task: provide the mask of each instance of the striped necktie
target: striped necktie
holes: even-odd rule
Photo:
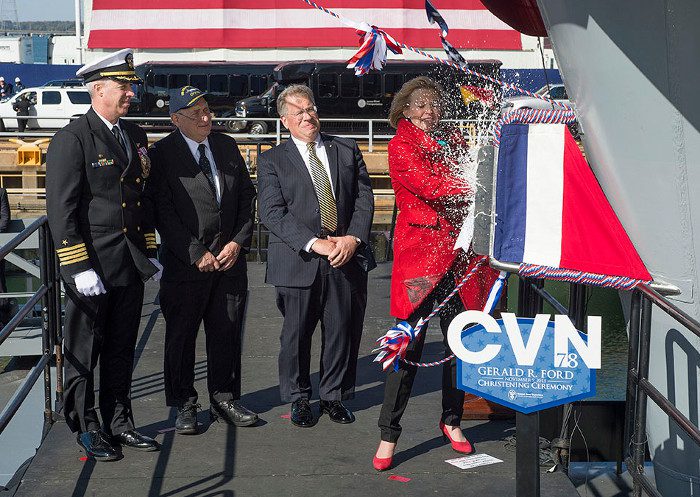
[[[306,144],[309,154],[309,162],[312,178],[319,204],[321,216],[321,223],[323,228],[330,232],[335,232],[337,228],[337,208],[335,200],[332,193],[330,181],[324,166],[318,157],[315,150],[316,142],[311,142]]]

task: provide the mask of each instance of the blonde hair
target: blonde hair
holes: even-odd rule
[[[419,76],[406,82],[396,94],[391,104],[388,117],[390,124],[396,129],[400,120],[405,117],[403,113],[404,109],[408,106],[411,95],[417,90],[423,89],[434,92],[440,100],[444,93],[443,87],[438,83],[432,79],[426,76]]]

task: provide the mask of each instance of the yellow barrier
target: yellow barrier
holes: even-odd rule
[[[15,138],[11,138],[8,140],[21,146],[17,150],[17,165],[37,166],[42,164],[42,151],[39,145],[50,141],[50,138],[43,138],[36,140],[32,143],[28,143],[21,139]]]

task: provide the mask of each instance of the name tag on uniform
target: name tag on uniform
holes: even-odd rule
[[[93,168],[98,168],[100,167],[114,165],[114,160],[112,159],[101,158],[97,161],[91,164]]]

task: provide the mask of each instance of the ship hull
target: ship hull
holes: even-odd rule
[[[700,40],[700,4],[692,0],[630,1],[589,0],[583,1],[537,0],[569,94],[576,106],[588,159],[604,191],[654,279],[677,286],[682,292],[671,300],[693,317],[700,320],[699,278],[700,240],[700,101],[698,95]],[[699,410],[700,340],[657,309],[653,311],[650,381],[697,426]],[[668,496],[700,495],[700,448],[653,403],[648,404],[648,440],[659,491]]]

